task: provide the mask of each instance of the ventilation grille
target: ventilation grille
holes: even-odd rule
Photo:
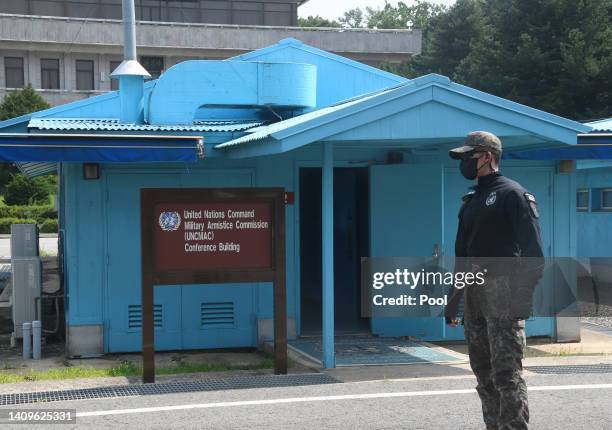
[[[0,406],[49,402],[63,402],[73,400],[82,400],[136,396],[160,395],[175,393],[212,392],[223,390],[278,387],[304,386],[342,383],[328,374],[295,374],[293,375],[270,375],[239,377],[209,378],[202,380],[179,382],[114,386],[82,389],[8,394],[0,394]]]
[[[219,328],[234,327],[235,322],[234,311],[234,302],[201,302],[201,328]]]
[[[128,329],[133,330],[142,328],[142,309],[141,305],[128,305]],[[162,306],[162,304],[154,305],[154,328],[161,328],[163,319],[162,318]]]

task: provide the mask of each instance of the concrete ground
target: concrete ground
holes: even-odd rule
[[[547,338],[531,338],[527,339],[527,349],[524,354],[526,358],[549,356],[565,356],[588,355],[608,355],[612,356],[612,329],[607,329],[603,327],[600,329],[591,324],[584,324],[581,328],[581,342],[561,343],[556,343],[552,342]],[[438,345],[462,354],[467,354],[467,345],[463,342],[450,343],[444,342]]]
[[[574,344],[556,344],[540,339],[529,339],[524,365],[528,374],[528,366],[543,365],[560,365],[612,363],[612,330],[608,333],[582,328],[582,342]],[[252,370],[234,370],[223,372],[209,372],[194,374],[159,376],[157,382],[229,375],[258,374],[272,374],[272,369],[255,369],[267,357],[263,353],[249,350],[237,350],[233,351],[192,351],[160,352],[156,354],[156,367],[172,367],[184,364],[200,364],[205,363]],[[130,354],[109,354],[99,358],[69,359],[64,356],[63,344],[56,343],[43,346],[43,360],[23,360],[20,355],[20,348],[11,348],[7,345],[0,345],[0,372],[15,373],[24,373],[31,369],[40,371],[78,366],[106,369],[118,366],[125,361],[140,365],[142,356],[138,353]],[[472,375],[466,355],[464,360],[453,364],[419,363],[404,365],[377,365],[340,367],[324,371],[340,380],[346,382],[408,378],[466,377]],[[140,383],[140,377],[105,377],[62,380],[38,381],[10,384],[0,384],[0,394],[72,388],[88,388],[104,386]],[[318,372],[323,371],[319,365],[290,350],[290,373]],[[445,343],[436,347],[456,355],[467,353],[465,343]]]
[[[413,365],[397,366],[397,376],[392,378],[362,378],[378,370],[379,366],[367,366],[361,369],[347,368],[327,372],[335,376],[344,373],[343,383],[297,386],[188,392],[58,401],[49,403],[0,406],[0,415],[8,416],[9,411],[72,409],[78,418],[69,428],[216,429],[430,429],[484,429],[480,401],[474,389],[476,381],[469,371],[447,376],[440,367],[437,374],[415,378],[410,377],[416,369]],[[530,429],[609,429],[612,419],[612,373],[537,374],[526,371],[525,376],[529,392]],[[346,370],[363,377],[350,379],[346,378]],[[7,424],[4,428],[23,428],[23,424],[11,426]],[[56,423],[43,428],[57,428]]]

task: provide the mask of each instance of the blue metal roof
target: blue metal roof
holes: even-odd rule
[[[195,121],[193,125],[162,125],[140,124],[130,124],[120,123],[118,119],[86,119],[64,118],[33,118],[29,121],[28,128],[33,129],[43,130],[66,131],[70,130],[79,131],[128,131],[151,132],[240,132],[256,127],[260,126],[264,123],[252,120],[248,121]]]
[[[245,136],[215,146],[216,149],[225,149],[251,142],[260,141],[272,137],[276,133],[308,122],[342,110],[370,99],[382,94],[392,91],[399,86],[395,86],[384,90],[362,96],[334,105],[285,120],[266,126],[261,126],[248,130]]]
[[[591,131],[589,126],[489,94],[452,82],[449,78],[435,74],[430,74],[393,87],[270,125],[253,129],[245,136],[215,146],[216,149],[236,149],[232,156],[247,157],[285,152],[310,143],[323,140],[363,125],[365,120],[370,122],[395,115],[426,103],[433,103],[437,106],[447,105],[451,108],[483,118],[488,118],[514,128],[513,132],[521,131],[526,135],[541,136],[543,140],[573,145],[577,144],[577,133]],[[423,126],[418,120],[411,126],[401,125],[405,132],[401,139],[410,139]],[[399,139],[399,131],[389,128],[386,135],[377,134],[377,139]],[[436,127],[435,118],[429,127]],[[432,133],[433,138],[439,135]]]
[[[592,127],[593,128],[592,132],[612,132],[612,118],[607,118],[609,119],[605,119],[591,122],[585,124]]]

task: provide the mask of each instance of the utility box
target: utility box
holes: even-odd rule
[[[35,257],[39,256],[39,241],[38,228],[36,224],[13,224],[11,227],[11,258]]]
[[[42,275],[42,267],[40,257],[31,257],[27,258],[12,258],[12,304],[14,331],[14,338],[22,338],[22,324],[25,322],[30,322],[36,319],[36,309],[37,303],[36,298],[40,297],[41,293]]]

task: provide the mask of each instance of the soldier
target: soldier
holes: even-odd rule
[[[454,289],[445,311],[446,323],[456,327],[458,302],[465,289],[464,316],[463,321],[471,367],[477,379],[477,391],[481,399],[484,419],[487,429],[527,429],[529,418],[526,383],[522,377],[522,361],[525,344],[524,321],[529,315],[531,304],[529,293],[542,275],[543,253],[538,220],[539,216],[535,198],[518,183],[503,176],[499,171],[502,148],[499,137],[487,132],[478,131],[468,134],[463,146],[450,151],[451,158],[461,160],[460,171],[467,180],[477,179],[477,183],[464,199],[459,215],[459,224],[456,238],[455,253],[458,261],[455,270],[460,267],[466,271],[489,269],[484,286],[469,285],[463,289]],[[522,277],[518,283],[515,275],[520,272]],[[520,263],[508,265],[507,261],[515,261]]]

